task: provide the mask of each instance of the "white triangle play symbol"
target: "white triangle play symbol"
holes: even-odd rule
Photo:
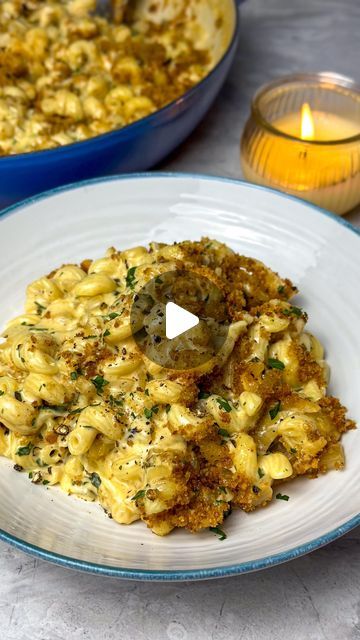
[[[185,309],[172,302],[168,302],[166,305],[165,324],[166,330],[166,339],[172,339],[194,327],[199,323],[199,318]]]

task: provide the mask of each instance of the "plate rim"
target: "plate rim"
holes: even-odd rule
[[[256,571],[277,565],[299,557],[322,547],[335,540],[360,525],[360,512],[341,525],[312,540],[282,552],[257,559],[219,567],[215,566],[203,569],[167,570],[131,569],[95,563],[67,556],[36,546],[0,529],[0,540],[5,542],[37,558],[73,569],[100,575],[132,580],[155,581],[176,581],[199,580],[232,576]],[[274,194],[288,200],[300,203],[318,213],[322,214],[348,229],[360,238],[360,230],[345,219],[332,213],[325,209],[296,197],[265,186],[253,184],[240,179],[187,172],[161,172],[153,171],[127,174],[120,174],[84,180],[56,187],[32,196],[9,206],[0,212],[0,223],[9,216],[26,207],[60,193],[74,190],[100,183],[128,180],[161,178],[166,179],[192,179],[240,185]]]
[[[0,529],[0,540],[8,543],[12,546],[36,558],[50,562],[59,566],[94,574],[122,579],[141,581],[173,582],[192,581],[229,577],[257,571],[275,566],[303,556],[324,546],[346,534],[360,524],[360,513],[339,527],[307,543],[300,545],[289,550],[254,560],[218,567],[213,567],[202,569],[175,570],[133,569],[117,567],[85,561],[49,551],[20,539]]]
[[[267,186],[252,183],[243,179],[194,172],[168,171],[149,171],[125,173],[119,173],[112,175],[96,177],[72,182],[48,189],[15,202],[0,210],[0,223],[5,218],[14,213],[18,210],[30,205],[48,198],[59,193],[75,190],[84,187],[107,182],[115,182],[124,180],[161,178],[180,179],[184,178],[197,180],[198,179],[213,182],[229,183],[235,185],[241,185],[251,189],[258,190],[274,194],[294,202],[302,204],[306,207],[329,218],[347,228],[360,237],[360,229],[340,215],[335,214],[328,210],[298,197]]]

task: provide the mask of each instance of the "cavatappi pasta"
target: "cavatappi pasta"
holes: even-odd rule
[[[208,53],[201,44],[201,37],[192,38],[193,22],[186,14],[177,16],[172,20],[156,23],[146,19],[133,22],[114,23],[94,13],[96,0],[1,0],[0,5],[0,155],[15,154],[56,147],[87,139],[131,123],[150,114],[177,98],[201,80],[210,70],[212,62]]]
[[[280,277],[258,261],[235,254],[217,241],[205,239],[199,242],[183,242],[172,245],[151,244],[149,249],[138,247],[123,251],[109,249],[103,258],[64,265],[28,286],[24,314],[8,322],[0,348],[0,454],[13,460],[16,471],[27,473],[34,484],[59,485],[64,491],[90,501],[98,501],[111,518],[124,525],[142,519],[157,535],[165,535],[178,526],[194,531],[219,525],[234,507],[249,511],[268,503],[276,493],[280,483],[300,475],[314,476],[345,465],[340,435],[355,426],[337,399],[326,395],[328,372],[321,343],[305,329],[307,314],[289,301],[297,291],[290,281]],[[224,294],[229,330],[227,348],[203,368],[179,371],[156,367],[139,349],[131,334],[130,310],[138,288],[157,275],[184,267],[212,279]]]

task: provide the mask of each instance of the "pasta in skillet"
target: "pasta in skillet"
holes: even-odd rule
[[[321,343],[305,329],[307,314],[289,301],[297,290],[288,279],[283,279],[257,260],[238,255],[224,245],[206,238],[198,242],[182,242],[171,245],[152,243],[149,248],[137,247],[120,252],[111,247],[103,258],[83,261],[80,265],[67,264],[28,285],[24,314],[8,322],[0,348],[0,454],[14,461],[16,471],[27,473],[33,484],[58,485],[66,492],[91,501],[98,501],[109,516],[123,525],[141,519],[158,535],[165,535],[178,526],[194,532],[209,527],[221,532],[218,527],[233,508],[251,511],[270,502],[273,496],[288,498],[277,491],[283,481],[302,475],[312,476],[345,466],[341,434],[355,426],[338,400],[326,395],[328,372]],[[185,268],[211,279],[224,294],[224,312],[230,328],[222,349],[206,365],[183,370],[170,369],[155,365],[141,350],[133,337],[131,308],[140,287],[155,276],[160,283],[162,273]],[[155,321],[149,313],[149,332]]]
[[[204,35],[189,4],[184,2],[171,18],[157,20],[156,2],[151,5],[143,17],[135,17],[118,24],[94,13],[96,6],[96,0],[8,0],[0,2],[0,156],[54,148],[90,138],[123,127],[151,114],[182,95],[207,75],[215,63],[204,42]]]

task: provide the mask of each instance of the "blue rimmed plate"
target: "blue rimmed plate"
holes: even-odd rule
[[[0,323],[21,311],[26,284],[62,263],[101,256],[109,245],[122,248],[151,241],[170,241],[198,238],[205,235],[224,241],[237,251],[258,258],[296,283],[301,291],[297,302],[310,313],[309,327],[324,343],[332,372],[330,392],[340,397],[354,419],[360,422],[360,396],[358,392],[360,338],[358,330],[360,303],[358,295],[360,242],[358,233],[343,220],[300,201],[260,187],[225,179],[186,175],[144,174],[82,183],[39,196],[7,210],[0,220]],[[15,473],[9,460],[0,459],[0,538],[34,555],[70,567],[119,577],[148,580],[183,580],[225,576],[264,568],[306,553],[333,540],[360,523],[360,465],[360,431],[352,431],[343,437],[347,461],[345,471],[330,473],[316,480],[298,479],[282,488],[291,498],[288,502],[274,500],[270,506],[250,514],[236,512],[226,522],[227,539],[221,542],[207,531],[195,536],[181,530],[164,538],[155,537],[141,522],[126,527],[109,520],[98,506],[65,495],[61,491],[31,484],[25,474]]]

